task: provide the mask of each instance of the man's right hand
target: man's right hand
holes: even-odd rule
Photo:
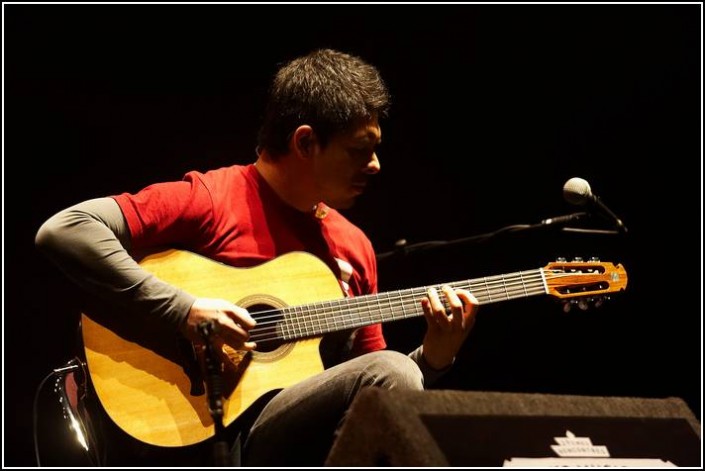
[[[256,348],[256,343],[249,341],[249,330],[253,328],[256,323],[247,310],[223,299],[197,298],[191,307],[186,320],[182,325],[181,331],[188,339],[195,343],[203,343],[197,327],[204,321],[210,321],[216,326],[215,335],[218,343],[224,343],[238,350],[252,350]]]

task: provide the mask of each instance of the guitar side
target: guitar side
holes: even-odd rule
[[[82,314],[82,331],[87,365],[96,393],[109,416],[126,433],[146,443],[169,447],[184,446],[200,442],[214,436],[214,427],[205,394],[192,395],[193,381],[178,360],[179,354],[172,348],[169,354],[121,336],[89,315]],[[342,294],[338,281],[326,265],[311,254],[297,252],[288,254],[253,268],[234,268],[192,253],[178,250],[168,250],[147,257],[140,262],[141,266],[156,276],[198,297],[221,298],[245,307],[260,305],[280,307],[341,298]],[[266,392],[292,385],[323,370],[319,352],[320,337],[285,344],[270,352],[254,352],[240,370],[234,387],[224,400],[224,425],[228,425]]]

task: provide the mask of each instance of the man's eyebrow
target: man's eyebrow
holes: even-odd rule
[[[370,136],[368,137],[361,137],[353,140],[352,143],[353,146],[357,146],[362,145],[366,147],[371,146],[376,147],[380,145],[382,141],[377,139],[378,138]]]
[[[378,145],[380,144],[382,140],[381,136],[379,136],[373,132],[369,132],[364,135],[358,136],[353,139],[359,142],[370,143],[375,143],[373,144]]]

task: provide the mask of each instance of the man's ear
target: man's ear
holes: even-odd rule
[[[316,136],[311,126],[307,125],[300,125],[294,132],[292,139],[292,145],[297,155],[304,157],[311,157],[313,154],[314,148],[316,144]]]

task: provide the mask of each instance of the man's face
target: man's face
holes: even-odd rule
[[[363,193],[369,177],[380,171],[380,164],[375,151],[381,140],[381,130],[377,119],[371,119],[360,124],[349,131],[333,136],[324,149],[319,148],[314,161],[315,182],[319,193],[326,204],[337,209],[343,209],[353,206],[356,197]]]

